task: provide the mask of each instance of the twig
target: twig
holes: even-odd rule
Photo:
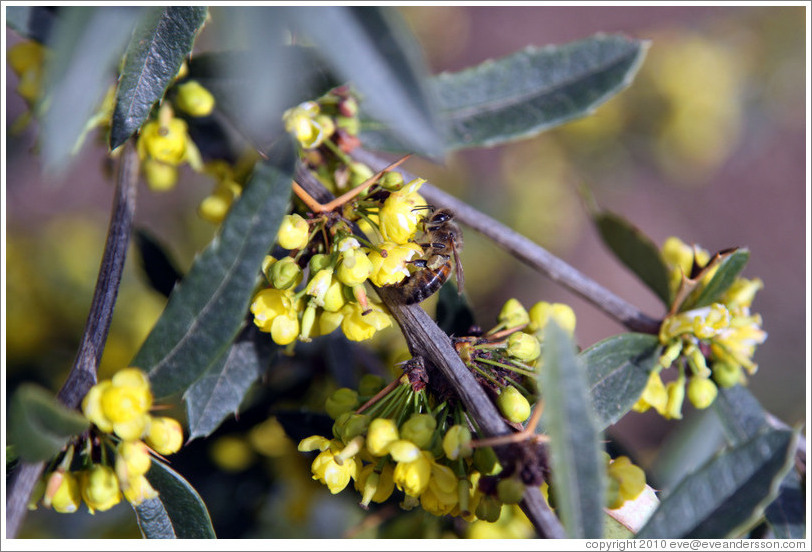
[[[58,399],[69,408],[77,408],[83,397],[97,380],[97,370],[106,340],[125,262],[135,208],[139,161],[132,143],[128,142],[123,151],[117,181],[116,194],[104,252],[89,313],[78,352],[71,370],[58,395]],[[22,463],[8,490],[6,510],[7,538],[15,538],[23,521],[30,495],[44,467],[44,462],[32,463]]]
[[[449,338],[419,305],[402,305],[397,302],[386,288],[379,288],[379,295],[399,325],[413,355],[419,355],[436,366],[449,381],[465,405],[468,412],[486,437],[511,434],[511,429],[502,419],[495,407],[459,357]],[[528,486],[520,506],[533,524],[541,538],[564,538],[565,534],[559,521],[546,504],[537,488]],[[322,202],[330,195],[316,179],[301,173],[309,172],[300,167],[296,174],[297,180],[310,195]],[[509,455],[511,445],[503,445],[494,449],[501,458]]]
[[[644,314],[631,304],[616,295],[529,239],[460,200],[425,182],[419,191],[431,204],[453,210],[456,219],[487,237],[511,254],[556,282],[576,293],[626,326],[629,330],[654,334],[659,331],[660,321]],[[355,159],[364,163],[376,170],[387,165],[386,161],[367,151],[357,148],[351,153]],[[395,171],[401,173],[407,182],[416,177],[405,170],[399,168]]]

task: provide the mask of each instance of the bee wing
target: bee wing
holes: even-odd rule
[[[456,246],[452,246],[455,263],[455,272],[457,285],[459,294],[462,294],[464,289],[464,275],[460,257]]]

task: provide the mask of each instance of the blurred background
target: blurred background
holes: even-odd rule
[[[407,168],[521,232],[654,317],[664,314],[656,298],[609,254],[589,220],[576,190],[586,185],[601,206],[624,216],[659,245],[672,234],[713,252],[731,246],[749,247],[752,256],[742,275],[765,281],[752,309],[762,315],[769,339],[757,349],[758,372],[748,386],[767,409],[792,426],[804,419],[806,410],[806,275],[808,183],[806,179],[806,15],[804,7],[447,7],[400,8],[422,46],[431,72],[456,71],[527,46],[570,42],[601,32],[619,32],[652,41],[647,57],[632,86],[598,109],[595,115],[519,143],[452,154],[443,166],[410,159]],[[36,124],[8,136],[6,175],[6,391],[22,380],[35,380],[54,390],[60,386],[74,358],[88,310],[104,242],[112,195],[111,174],[102,145],[87,143],[68,174],[44,178],[36,152]],[[352,496],[331,497],[319,483],[310,480],[308,467],[273,423],[267,424],[250,449],[228,437],[240,428],[233,422],[219,438],[194,441],[186,458],[206,456],[224,471],[218,476],[188,475],[209,505],[220,537],[341,537],[350,527],[357,536],[383,536],[357,524],[363,517]],[[528,308],[538,300],[567,302],[577,313],[576,339],[583,348],[624,330],[619,324],[469,230],[462,255],[468,294],[481,326],[492,325],[504,301],[515,296]],[[174,190],[162,194],[140,187],[136,223],[161,239],[184,272],[216,230],[196,215],[197,204],[212,191],[213,182],[188,171]],[[131,254],[102,364],[101,378],[126,365],[163,309],[163,298],[147,286]],[[95,515],[64,516],[40,510],[29,516],[23,536],[56,537],[138,536],[131,511],[123,506]],[[645,467],[677,424],[647,413],[629,415],[609,431]],[[7,69],[7,129],[27,109],[16,91],[17,77]],[[420,525],[423,536],[440,536],[443,531],[412,515],[399,523],[404,536],[417,534],[409,523]],[[250,502],[255,523],[249,524],[233,506],[236,499]],[[181,454],[174,467],[186,475]],[[9,30],[8,47],[20,40]],[[207,47],[205,29],[197,45]]]

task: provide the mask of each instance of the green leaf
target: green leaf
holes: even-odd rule
[[[728,440],[732,444],[741,444],[769,426],[766,413],[756,398],[745,388],[740,385],[727,389],[721,389],[713,405],[713,409],[721,422]],[[778,496],[765,510],[765,516],[778,538],[804,538],[806,526],[805,521],[805,495],[802,483],[796,470],[791,470],[782,481]]]
[[[539,385],[544,402],[543,425],[548,436],[553,482],[551,487],[555,497],[556,511],[561,519],[569,538],[601,538],[604,520],[603,508],[605,503],[605,466],[600,454],[599,434],[592,410],[585,370],[582,363],[576,356],[571,338],[552,319],[545,327]]]
[[[470,305],[464,295],[459,294],[456,285],[450,281],[440,288],[436,310],[436,320],[438,325],[447,335],[460,336],[469,335],[471,327],[475,323],[473,312]]]
[[[153,392],[158,397],[163,397],[186,388],[205,373],[227,350],[241,328],[254,291],[262,260],[272,245],[289,202],[293,163],[289,142],[284,142],[285,150],[281,166],[277,167],[268,162],[256,166],[254,174],[240,198],[232,207],[217,236],[196,261],[183,281],[176,286],[163,313],[133,361],[133,365],[149,371]]]
[[[177,73],[183,61],[191,52],[195,36],[205,21],[208,11],[206,7],[183,6],[172,6],[161,8],[152,8],[138,25],[127,48],[124,68],[120,76],[110,134],[110,149],[116,149],[141,127],[148,117],[153,106],[163,95]]]
[[[288,13],[292,23],[316,44],[322,57],[335,69],[336,73],[352,83],[362,95],[364,107],[372,117],[387,124],[395,133],[398,139],[411,150],[432,157],[441,157],[444,152],[444,145],[440,135],[440,128],[427,82],[428,74],[418,47],[403,21],[391,7],[366,7],[322,6],[317,8],[289,8]]]
[[[236,414],[247,392],[253,384],[267,369],[275,347],[267,334],[262,334],[254,324],[250,323],[243,330],[228,351],[214,362],[202,376],[188,388],[184,395],[190,434],[188,440],[211,435],[229,414]]]
[[[209,539],[216,538],[206,506],[194,488],[181,476],[162,462],[154,460],[147,475],[148,481],[159,494],[157,498],[149,499],[134,507],[138,524],[145,538],[154,539],[171,539],[175,538],[192,539]]]
[[[749,259],[749,251],[745,249],[737,249],[732,252],[723,254],[716,272],[707,285],[701,286],[687,297],[679,308],[681,312],[710,305],[715,301],[730,287]]]
[[[780,482],[791,466],[797,435],[791,431],[766,428],[747,441],[719,455],[695,473],[683,479],[672,491],[662,498],[661,504],[646,524],[637,534],[637,538],[723,538],[735,536],[752,524],[776,495]]]
[[[441,118],[445,131],[445,142],[448,149],[492,146],[533,136],[574,119],[588,115],[600,105],[629,85],[643,61],[649,43],[617,35],[598,34],[587,39],[558,46],[530,47],[495,61],[491,60],[456,73],[444,73],[432,78],[431,84],[437,98]],[[372,149],[403,150],[403,146],[393,139],[387,130],[373,124],[362,135],[365,144]]]
[[[646,385],[651,371],[657,364],[661,350],[658,338],[652,335],[635,333],[625,333],[605,339],[578,354],[581,363],[586,367],[593,406],[600,429],[604,429],[617,421],[628,412],[638,399]]]
[[[62,405],[52,393],[34,384],[23,384],[16,391],[10,402],[8,416],[8,441],[15,449],[17,455],[29,462],[48,460],[61,450],[71,437],[79,434],[89,427],[89,422],[83,415]]]
[[[658,247],[644,234],[621,216],[605,211],[594,214],[594,220],[604,242],[625,266],[640,278],[663,302],[666,306],[670,306],[671,296],[669,284],[669,272],[663,260]]]
[[[43,129],[40,135],[45,166],[48,171],[58,171],[66,165],[80,143],[87,123],[99,107],[106,92],[114,83],[115,72],[125,45],[129,39],[133,29],[145,8],[123,7],[66,7],[61,10],[53,31],[53,40],[49,45],[53,54],[46,63],[45,76],[45,96],[41,105]]]

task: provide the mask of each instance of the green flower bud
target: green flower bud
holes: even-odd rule
[[[497,484],[497,495],[500,501],[505,504],[517,504],[522,500],[526,486],[517,478],[511,477],[509,478],[501,479]]]
[[[732,364],[721,362],[717,362],[713,364],[712,372],[714,381],[723,388],[729,388],[741,383],[743,379],[741,367]]]
[[[475,511],[477,519],[493,523],[499,520],[501,513],[501,509],[502,505],[498,498],[488,495],[482,497]]]
[[[698,377],[692,377],[689,382],[687,388],[687,395],[691,403],[698,409],[705,409],[713,403],[717,395],[718,391],[717,387],[710,379]]]
[[[348,443],[356,437],[366,434],[370,424],[370,419],[368,415],[352,413],[347,419],[343,426],[343,430],[341,434],[340,438],[344,443]]]
[[[400,431],[402,438],[412,442],[421,449],[426,449],[431,443],[432,438],[437,426],[437,422],[433,416],[429,414],[424,413],[422,414],[414,414],[401,426]]]
[[[515,332],[508,337],[507,344],[507,353],[512,357],[524,362],[531,362],[537,359],[540,355],[540,343],[534,336],[521,332]]]
[[[357,118],[353,117],[348,117],[338,116],[335,121],[338,128],[342,129],[352,136],[356,136],[358,133],[360,128],[360,124]]]
[[[530,319],[528,313],[517,299],[511,297],[504,305],[499,314],[498,319],[506,328],[511,328],[524,325],[528,323]]]
[[[331,266],[331,257],[328,255],[319,253],[312,256],[309,262],[309,267],[311,274],[315,274],[321,270],[325,269]]]
[[[298,285],[302,279],[302,273],[301,268],[297,265],[295,260],[291,257],[285,257],[269,266],[269,271],[270,281],[275,289],[291,289]]]
[[[482,475],[494,475],[500,471],[501,471],[501,465],[499,464],[497,455],[492,447],[478,447],[474,450],[473,459],[474,466]]]
[[[383,188],[390,191],[395,191],[399,190],[403,187],[404,183],[403,176],[399,173],[395,171],[391,171],[384,174],[379,181],[378,184]]]
[[[178,92],[175,104],[181,110],[194,117],[201,117],[208,116],[213,110],[215,103],[213,95],[196,81],[190,80],[178,86]]]
[[[606,500],[606,504],[609,509],[616,509],[621,507],[625,501],[620,494],[620,485],[618,481],[611,477],[607,477],[607,484],[605,496]]]
[[[325,410],[331,418],[336,419],[342,414],[349,411],[354,410],[360,405],[357,392],[348,388],[340,388],[333,393],[325,402]]]
[[[388,452],[396,462],[401,462],[406,463],[416,461],[420,456],[420,450],[413,442],[403,439],[398,439],[388,445]]]
[[[350,185],[353,187],[357,186],[363,183],[373,176],[374,173],[366,164],[358,162],[350,163]]]
[[[374,395],[386,386],[386,381],[383,377],[373,374],[365,374],[360,378],[358,393],[362,396],[372,396]]]
[[[502,391],[498,397],[496,402],[499,409],[503,416],[510,421],[516,423],[522,423],[530,417],[531,409],[528,401],[514,386],[507,386]]]

